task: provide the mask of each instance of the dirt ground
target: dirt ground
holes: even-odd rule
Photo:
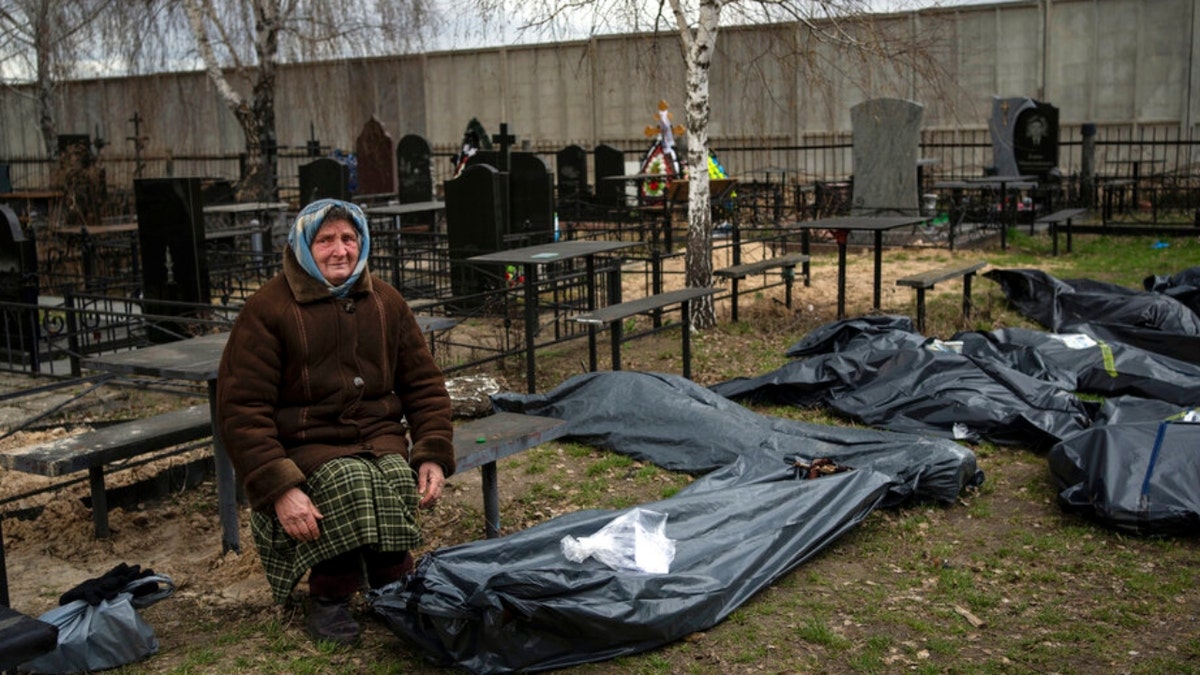
[[[194,630],[199,625],[276,621],[285,632],[303,630],[293,611],[273,605],[253,547],[245,511],[241,519],[242,552],[221,553],[213,482],[128,509],[114,509],[110,514],[112,536],[101,541],[94,537],[90,512],[81,501],[87,492],[86,480],[10,505],[7,510],[33,506],[44,507],[34,520],[10,517],[2,521],[11,606],[34,617],[54,606],[62,592],[125,561],[172,576],[178,587],[174,596],[144,611],[162,642],[162,653],[143,666],[153,673],[178,668],[182,647],[209,634]],[[427,540],[421,552],[481,537],[481,489],[478,471],[452,476],[443,502],[420,515]],[[814,256],[812,288],[797,287],[788,335],[779,335],[780,350],[806,330],[834,319],[836,307],[836,264],[833,255]],[[561,506],[552,500],[517,500],[538,477],[520,469],[520,457],[501,462],[502,514],[509,518],[505,529],[518,529],[556,515]],[[678,335],[674,334],[628,344],[626,368],[654,370],[678,354]],[[865,313],[870,304],[872,260],[868,250],[851,252],[847,294],[851,315]],[[123,408],[147,405],[145,392],[115,391],[83,399],[80,406],[66,415],[81,422],[101,408],[119,415]],[[365,657],[412,658],[381,625],[365,621]],[[951,254],[943,250],[888,256],[883,278],[891,280],[936,258],[971,257],[972,253]],[[0,469],[0,499],[47,486],[50,480]],[[741,335],[714,332],[697,336],[697,350],[734,353],[741,349]],[[856,567],[820,561],[813,563],[830,586],[861,581]],[[884,283],[883,308],[911,314],[912,292]],[[0,440],[0,450],[67,432],[66,428],[49,428]],[[966,540],[983,539],[996,523],[957,518],[954,527],[978,530],[957,535]],[[782,291],[776,288],[773,298],[741,300],[744,314],[752,303],[782,316]],[[223,647],[261,656],[265,638],[257,637]],[[1003,523],[1046,515],[1021,513],[1028,503],[1010,500]],[[156,466],[112,473],[110,486],[133,481]],[[639,501],[657,499],[658,495],[624,483],[613,485]],[[699,369],[693,378],[706,385],[725,376]],[[718,307],[718,320],[728,323],[728,306]],[[166,461],[182,463],[195,457],[185,456]],[[696,658],[721,659],[716,653]]]

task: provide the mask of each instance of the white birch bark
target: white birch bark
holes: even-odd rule
[[[688,206],[688,231],[685,257],[686,283],[687,287],[708,287],[712,285],[712,219],[710,203],[711,186],[708,171],[708,132],[710,112],[709,72],[719,30],[720,13],[724,0],[700,0],[694,29],[690,24],[681,0],[668,0],[678,27],[687,68],[686,120],[688,132],[689,201]],[[690,329],[710,328],[717,324],[712,296],[707,296],[693,303]]]

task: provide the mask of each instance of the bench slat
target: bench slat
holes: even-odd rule
[[[0,452],[0,467],[50,477],[57,477],[99,466],[146,452],[199,439],[211,435],[212,429],[209,408],[205,405],[189,407],[141,419],[134,420],[55,440]]]
[[[657,294],[634,300],[619,303],[595,310],[589,313],[577,316],[575,320],[581,323],[598,324],[603,324],[627,318],[653,310],[715,294],[719,290],[714,288],[685,288]]]
[[[810,257],[804,254],[790,254],[759,261],[731,266],[713,271],[714,276],[733,279],[740,279],[755,273],[776,268],[791,267],[809,261]]]
[[[1069,208],[1059,210],[1045,216],[1040,217],[1035,220],[1035,223],[1043,224],[1058,223],[1067,221],[1086,213],[1088,209],[1082,208]]]
[[[966,265],[935,269],[908,276],[897,280],[896,285],[917,288],[932,288],[936,283],[976,272],[987,265],[986,261],[980,261]]]
[[[454,439],[457,470],[461,472],[477,467],[481,471],[486,538],[494,538],[500,536],[498,482],[496,461],[560,437],[567,431],[567,421],[555,418],[508,412],[498,412],[489,416],[472,420],[456,425]]]

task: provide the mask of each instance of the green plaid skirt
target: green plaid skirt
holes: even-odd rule
[[[310,475],[303,487],[324,517],[319,522],[320,536],[313,542],[299,542],[288,535],[273,513],[251,512],[251,528],[260,559],[276,603],[285,603],[299,580],[314,564],[360,547],[369,546],[385,552],[399,552],[417,548],[421,540],[415,516],[418,500],[414,471],[401,455],[387,455],[379,458],[343,457],[326,462]]]

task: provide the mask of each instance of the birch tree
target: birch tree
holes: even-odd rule
[[[56,113],[59,83],[81,72],[86,56],[86,38],[97,16],[111,5],[111,0],[5,0],[0,6],[0,54],[5,54],[3,77],[6,84],[32,81],[38,126],[47,156],[55,156],[57,152],[58,121]]]
[[[164,0],[154,7],[165,7],[152,34],[164,41],[154,53],[160,56],[178,53],[179,34],[186,33],[220,100],[233,114],[245,138],[245,172],[238,184],[238,197],[243,200],[274,200],[277,191],[275,86],[280,63],[314,59],[344,58],[401,53],[420,46],[425,29],[436,19],[430,0]],[[180,29],[179,19],[182,14],[186,28]]]
[[[710,111],[709,74],[716,52],[721,25],[790,22],[813,39],[834,46],[838,52],[850,55],[838,70],[850,79],[871,77],[872,61],[925,73],[935,82],[940,68],[928,36],[892,35],[876,27],[869,0],[475,0],[483,19],[519,23],[515,29],[553,36],[562,35],[565,26],[588,25],[591,33],[651,30],[676,33],[686,70],[686,114],[689,191],[686,260],[686,284],[690,287],[712,286],[712,220],[710,206],[711,189],[708,172]],[[711,295],[698,301],[691,315],[692,328],[709,328],[717,323]],[[819,73],[816,60],[825,57],[809,48],[791,56],[806,73]],[[883,4],[896,11],[912,1],[893,0]]]

